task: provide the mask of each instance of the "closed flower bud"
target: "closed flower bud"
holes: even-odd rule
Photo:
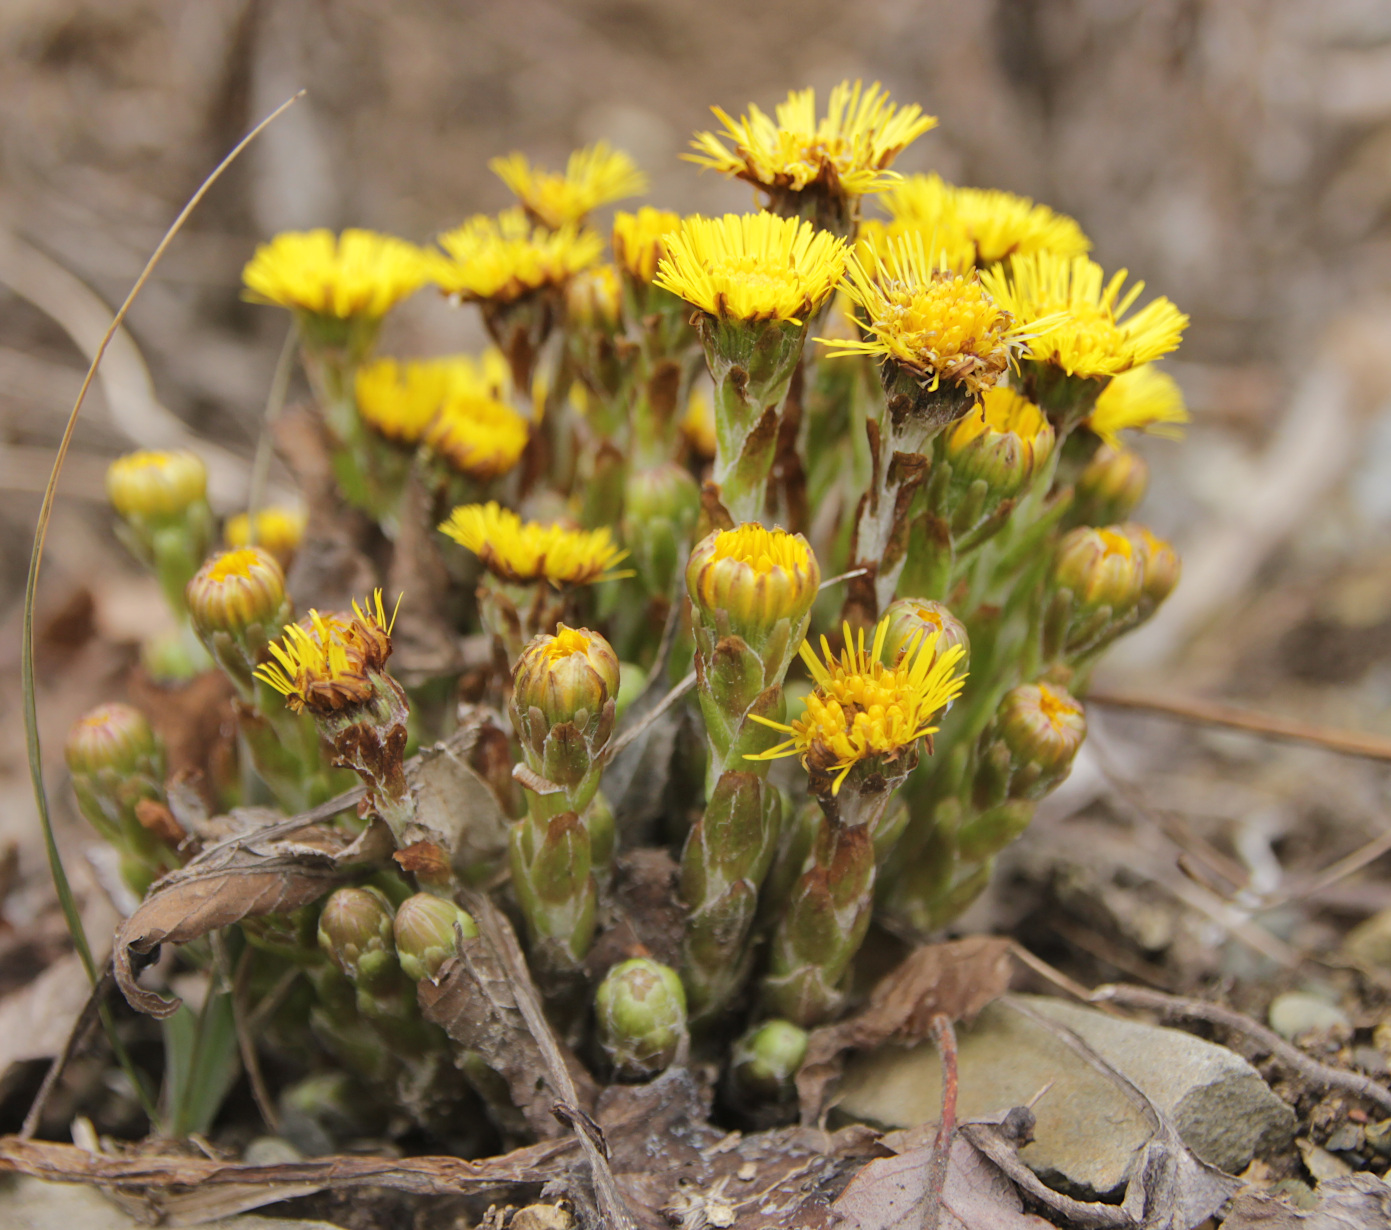
[[[600,1041],[620,1078],[642,1080],[655,1075],[671,1065],[687,1032],[686,999],[680,978],[673,969],[647,957],[623,962],[611,969],[596,992],[596,1010]]]
[[[1079,614],[1084,616],[1109,606],[1113,618],[1118,618],[1132,609],[1140,595],[1144,579],[1143,560],[1134,543],[1117,527],[1101,528],[1078,527],[1064,536],[1059,544],[1054,564],[1053,577],[1055,588],[1070,589]]]
[[[473,938],[479,934],[472,916],[451,901],[426,893],[418,893],[407,899],[396,912],[393,927],[397,956],[404,973],[414,981],[435,980],[443,963],[456,952],[456,930],[465,938]]]
[[[169,519],[177,517],[192,505],[206,498],[207,468],[197,455],[189,451],[158,452],[138,451],[122,456],[112,463],[107,472],[107,492],[113,507],[122,517],[129,519]]]
[[[267,507],[257,511],[253,517],[247,513],[239,513],[229,519],[224,528],[224,537],[229,546],[234,548],[257,546],[273,555],[284,570],[288,568],[303,539],[307,525],[307,515],[303,510],[286,507]]]
[[[574,629],[560,624],[555,635],[542,634],[532,639],[518,660],[513,672],[513,701],[523,726],[531,726],[531,710],[538,710],[547,728],[572,722],[590,734],[601,722],[606,707],[617,694],[619,686],[619,664],[613,649],[601,635],[586,629]]]
[[[1142,500],[1148,487],[1148,465],[1139,454],[1129,449],[1102,444],[1096,451],[1076,481],[1072,518],[1077,524],[1106,525],[1124,520]]]
[[[1086,722],[1082,706],[1065,690],[1047,683],[1033,683],[1018,686],[1005,695],[997,714],[996,727],[999,739],[1009,753],[1010,780],[1006,793],[1009,798],[1039,799],[1066,777],[1086,735]]]
[[[884,645],[884,664],[891,667],[896,666],[906,652],[934,637],[933,661],[952,646],[961,645],[965,652],[959,667],[964,673],[969,663],[969,638],[964,626],[943,603],[926,599],[904,598],[894,601],[883,614],[889,622]]]
[[[797,627],[809,611],[820,585],[820,568],[805,538],[776,528],[769,530],[756,523],[747,523],[733,530],[712,532],[693,549],[686,570],[688,591],[702,621],[721,635],[731,633],[754,645],[761,644],[784,620]]]
[[[281,567],[272,555],[259,547],[246,547],[220,553],[206,561],[186,587],[185,596],[194,628],[205,642],[218,632],[238,637],[253,629],[278,630],[289,618],[285,600],[284,576]],[[263,631],[261,640],[269,639]]]
[[[623,537],[631,552],[639,580],[651,596],[670,597],[676,578],[677,569],[688,546],[699,515],[700,498],[699,485],[687,469],[671,461],[653,467],[634,471],[625,484]]]
[[[164,772],[164,748],[143,713],[131,706],[119,703],[106,703],[96,707],[79,720],[70,731],[65,748],[66,760],[73,775],[111,772],[118,778],[142,775],[162,779]]]
[[[985,391],[980,404],[956,423],[945,438],[945,453],[952,466],[953,486],[968,486],[978,480],[984,480],[993,496],[1003,498],[1018,494],[1050,455],[1055,441],[1054,430],[1039,408],[1015,390],[1005,387],[995,387]]]
[[[1166,541],[1158,537],[1141,524],[1131,522],[1121,526],[1122,530],[1140,553],[1143,565],[1142,601],[1152,609],[1164,601],[1177,585],[1181,574],[1181,560],[1174,548]]]
[[[772,1019],[762,1023],[744,1035],[735,1045],[732,1060],[732,1069],[735,1085],[740,1094],[751,1099],[784,1101],[795,1093],[794,1080],[808,1050],[808,1032],[788,1020]]]
[[[396,967],[394,944],[392,907],[383,893],[372,887],[344,887],[334,892],[325,903],[319,920],[318,941],[320,947],[351,981],[371,984],[390,974]]]

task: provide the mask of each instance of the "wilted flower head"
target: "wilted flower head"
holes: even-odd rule
[[[426,283],[428,275],[427,257],[421,249],[406,241],[367,230],[350,229],[337,236],[325,228],[304,232],[285,232],[259,247],[242,272],[247,298],[332,318],[379,318]]]
[[[548,581],[557,586],[587,584],[612,577],[614,566],[628,554],[614,543],[607,527],[591,530],[569,529],[559,524],[523,523],[516,513],[491,502],[457,507],[439,528],[443,533],[476,554],[493,575],[507,582]]]
[[[648,186],[647,178],[625,152],[612,149],[607,142],[601,141],[571,153],[564,173],[550,172],[531,165],[525,156],[518,152],[491,160],[488,166],[517,197],[528,213],[539,223],[554,230],[568,224],[581,223],[589,212],[605,204],[644,193]]]

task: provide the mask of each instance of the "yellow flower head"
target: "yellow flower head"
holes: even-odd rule
[[[522,583],[546,580],[555,586],[588,584],[615,576],[611,569],[629,554],[613,543],[609,529],[573,530],[558,524],[525,523],[514,513],[493,502],[456,507],[439,530],[477,555],[486,567],[501,580]]]
[[[850,198],[883,190],[901,178],[889,169],[899,152],[937,124],[935,117],[924,115],[918,104],[898,108],[877,82],[865,90],[860,82],[845,81],[831,90],[825,117],[817,119],[814,89],[794,91],[775,108],[775,120],[754,105],[737,121],[719,107],[711,108],[724,127],[723,138],[711,132],[697,133],[691,144],[695,152],[682,157],[769,190],[799,192],[816,183]]]
[[[1026,441],[1052,441],[1053,433],[1051,426],[1039,407],[1015,390],[1006,386],[998,386],[984,392],[980,406],[956,423],[947,439],[947,451],[949,455],[960,451],[973,440],[986,436],[1013,434]]]
[[[815,775],[833,775],[832,794],[837,794],[847,775],[860,762],[871,759],[891,763],[915,746],[919,739],[934,732],[933,717],[960,694],[966,676],[953,673],[966,652],[960,643],[936,654],[937,633],[924,635],[902,652],[895,666],[886,666],[881,658],[891,619],[886,618],[877,625],[872,645],[867,650],[863,628],[856,638],[848,623],[843,625],[845,648],[837,659],[824,636],[820,639],[824,664],[805,641],[799,650],[816,686],[806,700],[802,716],[785,725],[754,715],[755,720],[790,735],[784,742],[749,759],[770,759],[799,754],[805,767]]]
[[[675,212],[644,206],[635,213],[621,211],[615,214],[611,240],[615,263],[635,280],[649,283],[654,279],[659,260],[667,254],[666,237],[681,227],[681,216]]]
[[[795,626],[807,614],[818,592],[821,576],[818,562],[804,536],[750,522],[730,530],[713,532],[695,546],[688,559],[686,575],[688,593],[705,623],[752,641],[769,632],[785,619]]]
[[[356,395],[359,412],[365,423],[387,438],[409,446],[419,443],[432,419],[452,396],[464,394],[501,400],[510,395],[511,379],[507,361],[496,348],[490,348],[480,356],[456,355],[416,360],[378,359],[359,368],[356,378]]]
[[[1026,352],[1033,361],[1051,364],[1070,376],[1093,378],[1118,375],[1176,349],[1188,320],[1166,297],[1157,298],[1124,320],[1145,285],[1138,281],[1122,294],[1127,271],[1120,270],[1105,284],[1101,267],[1086,256],[1063,256],[1049,251],[1010,257],[1007,270],[1004,264],[984,271],[981,279],[994,298],[1024,324],[1039,322],[1039,329],[1030,337]]]
[[[373,694],[372,674],[382,670],[392,650],[390,635],[397,612],[386,618],[380,588],[363,607],[354,601],[351,614],[339,613],[324,615],[313,609],[303,621],[286,626],[281,641],[268,645],[275,662],[261,664],[254,674],[286,697],[289,707],[298,713],[306,709],[320,717],[366,702]]]
[[[1087,426],[1106,443],[1115,448],[1120,448],[1119,432],[1129,427],[1173,439],[1182,438],[1181,425],[1190,421],[1181,390],[1171,376],[1150,364],[1143,364],[1114,377],[1098,397]]]
[[[108,468],[106,479],[108,496],[115,511],[123,517],[169,517],[177,515],[206,496],[207,473],[205,464],[194,452],[183,450],[166,452],[141,450],[118,457]]]
[[[207,560],[186,586],[186,600],[193,625],[202,637],[207,638],[218,632],[235,634],[286,616],[283,572],[278,562],[268,550],[249,545],[225,551]]]
[[[509,406],[494,397],[467,391],[455,391],[448,396],[424,432],[424,442],[459,472],[481,482],[498,477],[512,469],[520,458],[529,438],[528,422]]]
[[[942,380],[962,385],[975,394],[996,384],[1008,366],[1013,353],[1024,343],[1017,322],[985,289],[976,273],[958,274],[933,268],[925,253],[921,236],[915,235],[891,243],[882,258],[869,264],[852,255],[843,288],[864,314],[865,340],[827,339],[829,357],[865,353],[892,360],[938,382]]]
[[[583,222],[588,213],[599,206],[647,192],[648,180],[628,154],[611,148],[604,140],[570,154],[564,173],[550,172],[532,166],[520,152],[492,159],[488,166],[516,196],[529,214],[542,225],[554,229]]]
[[[937,174],[911,176],[885,194],[883,201],[897,230],[915,229],[926,235],[937,234],[939,244],[963,239],[971,248],[974,262],[982,266],[995,263],[1011,255],[1048,251],[1064,256],[1083,255],[1090,250],[1090,242],[1075,220],[1024,197],[998,190],[960,187],[946,183]]]
[[[759,213],[742,215],[727,214],[717,219],[695,216],[684,219],[680,231],[667,236],[668,254],[660,261],[655,283],[710,315],[747,321],[774,320],[799,324],[830,296],[845,267],[845,243],[828,232],[815,230],[810,222]]]
[[[400,239],[365,230],[350,229],[337,236],[325,228],[304,232],[285,232],[259,247],[242,272],[248,299],[340,319],[352,317],[379,318],[422,286],[428,278],[428,258],[421,248]]]
[[[540,289],[563,286],[573,275],[598,261],[602,251],[602,239],[595,231],[568,223],[554,230],[532,224],[519,206],[493,217],[477,215],[437,239],[447,255],[435,254],[432,270],[433,278],[443,291],[470,299],[509,302]]]
[[[268,507],[257,510],[254,519],[246,513],[236,514],[228,520],[224,529],[224,538],[233,549],[257,546],[271,554],[283,567],[293,556],[302,541],[307,523],[307,515],[302,509],[287,507]]]

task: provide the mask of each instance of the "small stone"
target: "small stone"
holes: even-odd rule
[[[737,1177],[740,1181],[747,1182],[751,1181],[756,1177],[757,1168],[754,1162],[746,1162],[741,1165],[736,1173]]]
[[[1287,1040],[1293,1040],[1307,1033],[1335,1028],[1350,1028],[1350,1020],[1338,1006],[1308,992],[1289,992],[1276,996],[1268,1009],[1268,1023],[1273,1030]]]
[[[959,1032],[959,1117],[964,1120],[999,1113],[1029,1102],[1047,1088],[1032,1106],[1037,1117],[1034,1142],[1021,1151],[1022,1158],[1045,1180],[1090,1199],[1113,1195],[1123,1187],[1136,1154],[1151,1135],[1146,1118],[1109,1079],[1082,1061],[1059,1037],[1002,1003],[995,1003]],[[1231,1051],[1181,1031],[1134,1022],[1046,997],[1018,996],[1019,1000],[1079,1035],[1109,1063],[1140,1087],[1173,1122],[1180,1136],[1202,1160],[1235,1174],[1243,1170],[1256,1152],[1285,1147],[1293,1133],[1293,1110],[1271,1092],[1256,1070]],[[936,1120],[940,1102],[940,1064],[934,1048],[925,1042],[908,1050],[886,1048],[853,1059],[841,1084],[840,1113],[893,1129]]]
[[[1362,1148],[1364,1143],[1365,1135],[1362,1129],[1356,1124],[1349,1122],[1341,1125],[1334,1130],[1325,1142],[1324,1147],[1332,1153],[1353,1152]]]
[[[1338,1178],[1353,1173],[1353,1167],[1347,1162],[1305,1138],[1299,1138],[1296,1143],[1304,1160],[1305,1167],[1314,1178],[1320,1182]]]
[[[1367,1144],[1375,1151],[1384,1156],[1391,1156],[1391,1117],[1375,1124],[1368,1125],[1364,1130],[1364,1136]]]
[[[1352,929],[1345,938],[1342,945],[1343,954],[1354,964],[1372,968],[1391,968],[1391,909],[1385,909],[1367,919]]]
[[[1352,1059],[1355,1066],[1368,1075],[1380,1077],[1388,1074],[1391,1070],[1383,1053],[1375,1047],[1361,1045],[1353,1048]]]

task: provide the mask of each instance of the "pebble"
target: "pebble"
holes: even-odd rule
[[[1350,1019],[1337,1005],[1308,992],[1295,991],[1279,995],[1271,1003],[1268,1012],[1268,1023],[1273,1030],[1287,1040],[1291,1041],[1311,1031],[1350,1027]]]

